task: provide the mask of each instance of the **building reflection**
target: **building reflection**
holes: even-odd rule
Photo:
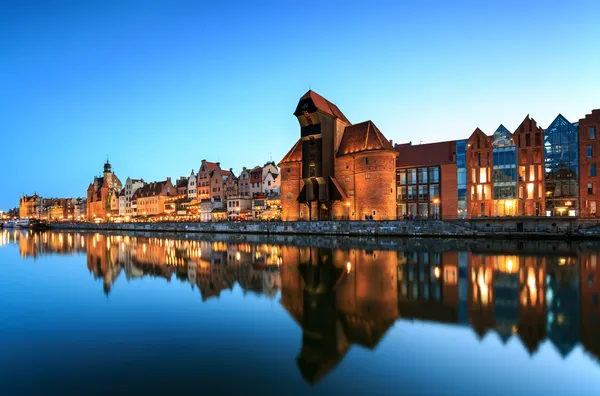
[[[368,243],[346,248],[332,247],[314,240],[298,238],[284,243],[272,243],[269,238],[229,237],[223,241],[214,240],[214,236],[163,238],[142,234],[120,235],[11,231],[0,232],[0,245],[17,245],[23,258],[33,258],[53,254],[85,254],[87,267],[92,277],[102,283],[102,289],[108,296],[118,279],[133,280],[146,277],[161,278],[170,282],[174,277],[198,292],[202,301],[210,300],[239,285],[243,292],[274,298],[279,294],[281,304],[302,330],[302,345],[296,359],[298,369],[306,381],[313,384],[332,371],[353,345],[375,349],[395,321],[429,321],[471,328],[478,340],[496,335],[504,343],[516,338],[530,355],[534,355],[543,343],[549,341],[564,359],[579,345],[591,356],[600,361],[600,272],[598,244],[586,242],[563,244],[534,241],[523,242],[511,241],[458,242],[454,246],[427,240],[407,240],[391,248],[367,249]]]

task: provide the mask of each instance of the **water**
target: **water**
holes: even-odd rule
[[[600,259],[600,242],[489,241],[394,239],[312,238],[163,234],[32,233],[3,231],[0,235],[0,394],[274,394],[563,395],[600,395]]]

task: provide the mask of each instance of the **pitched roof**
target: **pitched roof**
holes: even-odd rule
[[[529,114],[528,114],[517,128],[514,133],[522,133],[536,131],[542,131],[542,128],[538,126],[536,121],[532,118],[530,118]]]
[[[216,170],[219,165],[219,163],[206,161],[203,163],[205,163],[207,167],[207,171],[212,171]]]
[[[412,145],[412,143],[398,145],[394,148],[399,154],[396,163],[397,167],[450,164],[455,162],[456,145],[456,141],[447,141],[443,142],[439,142],[426,144]]]
[[[189,179],[190,178],[182,177],[181,178],[177,180],[176,184],[176,188],[187,187]]]
[[[379,130],[371,120],[352,125],[346,127],[340,143],[337,155],[339,156],[366,151],[385,150],[394,151],[394,147],[392,145]]]
[[[281,164],[296,162],[301,162],[302,160],[302,143],[301,145],[302,140],[300,138],[286,155],[282,158],[278,165],[281,166]]]
[[[133,196],[134,198],[147,197],[156,196],[160,194],[164,187],[167,181],[163,181],[159,182],[153,182],[145,184],[141,187],[137,189]]]
[[[317,109],[330,115],[339,118],[350,125],[350,122],[340,110],[337,106],[315,92],[310,89],[306,94],[301,97],[299,102],[302,102],[304,100],[310,99]],[[295,111],[298,112],[298,109]]]

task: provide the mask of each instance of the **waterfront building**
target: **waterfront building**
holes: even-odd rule
[[[262,188],[263,172],[263,168],[259,166],[256,166],[249,172],[250,176],[250,196],[252,197],[258,194],[261,194],[263,190]]]
[[[131,218],[137,215],[136,210],[137,206],[132,203],[132,198],[135,193],[139,188],[143,187],[145,183],[143,179],[133,179],[128,177],[126,181],[125,186],[123,190],[123,194],[122,198],[125,203],[125,212],[123,215],[126,219]]]
[[[42,205],[41,204],[41,197],[36,193],[30,196],[22,195],[19,204],[19,216],[21,219],[28,218],[40,218],[41,216]]]
[[[288,153],[283,158],[279,163],[281,179],[281,193],[282,221],[308,220],[306,207],[296,199],[299,195],[303,185],[302,174],[302,147],[301,140],[298,140]]]
[[[492,143],[491,138],[478,128],[477,128],[468,139],[466,157],[467,183],[467,203],[468,217],[471,218],[475,217],[492,216],[494,203],[492,193],[491,173],[492,161]]]
[[[187,195],[188,199],[192,200],[196,200],[197,198],[197,176],[194,171],[193,169],[188,179]]]
[[[274,162],[271,161],[266,163],[263,167],[262,174],[262,188],[261,192],[268,196],[280,193],[280,185],[279,170]]]
[[[294,196],[288,188],[282,197],[282,220],[296,220],[306,218],[313,220],[338,219],[396,219],[396,203],[395,162],[397,154],[392,145],[372,122],[368,121],[352,125],[338,107],[310,89],[299,101],[294,114],[297,118],[301,127],[300,140],[279,164],[283,171],[281,181],[282,185],[295,183],[297,178],[290,173],[293,167],[287,166],[290,154],[300,149],[300,160],[302,185],[298,194]],[[285,212],[295,205],[294,200],[305,205],[306,208]]]
[[[544,162],[544,143],[543,138],[544,132],[542,128],[538,126],[535,120],[527,115],[521,124],[518,126],[513,135],[513,140],[516,144],[517,149],[518,173],[518,181],[517,214],[521,216],[545,216],[545,191]]]
[[[228,220],[249,220],[252,216],[252,198],[245,196],[239,195],[235,195],[227,198],[226,202],[227,216]]]
[[[74,219],[79,221],[81,220],[85,220],[86,216],[86,199],[84,198],[76,198],[74,204],[74,208],[73,217]]]
[[[113,196],[118,194],[122,188],[121,182],[114,173],[111,165],[108,160],[104,165],[104,172],[102,177],[94,177],[93,181],[89,186],[87,192],[87,202],[86,206],[87,214],[87,219],[90,221],[106,221],[110,216]]]
[[[181,177],[175,182],[176,195],[183,195],[187,196],[187,191],[189,183],[189,179],[186,177]]]
[[[200,200],[211,199],[211,176],[212,172],[218,168],[220,164],[214,162],[210,162],[203,159],[197,176],[197,198],[200,202]]]
[[[227,199],[230,197],[238,196],[239,192],[238,177],[234,174],[232,169],[230,169],[229,174],[225,175],[224,183],[225,199]]]
[[[544,132],[544,144],[545,210],[547,216],[578,216],[579,212],[579,158],[578,123],[572,123],[560,114],[556,118]]]
[[[164,214],[165,210],[165,203],[170,196],[176,195],[176,191],[171,181],[171,178],[167,178],[165,181],[147,183],[136,191],[131,199],[136,201],[137,214],[145,216],[155,216]]]
[[[251,197],[250,171],[245,167],[243,167],[238,179],[238,188],[239,194],[240,196]]]
[[[51,199],[51,203],[49,207],[47,217],[49,221],[72,220],[74,217],[75,199],[67,198],[58,198],[54,199]]]
[[[464,139],[462,140],[457,140],[455,144],[456,148],[456,157],[457,179],[457,219],[468,219],[467,202],[467,181],[466,158],[466,152],[468,140]]]
[[[456,159],[456,141],[447,141],[437,143],[414,145],[412,143],[395,145],[395,149],[398,153],[396,165],[397,218],[402,219],[409,218],[456,219],[458,215],[457,168]]]
[[[600,177],[598,172],[600,153],[600,147],[597,135],[600,129],[600,109],[596,109],[579,120],[579,129],[580,177],[579,195],[581,200],[580,218],[594,218],[598,217],[598,204],[600,201]]]

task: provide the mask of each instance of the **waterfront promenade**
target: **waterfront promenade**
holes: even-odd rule
[[[441,237],[498,238],[525,238],[558,239],[569,238],[578,239],[591,239],[600,238],[600,223],[593,221],[570,219],[542,218],[534,219],[529,218],[493,219],[487,219],[446,221],[438,220],[378,221],[337,221],[271,222],[164,222],[108,223],[62,222],[51,223],[52,228],[59,230],[90,230],[160,232],[262,234],[285,235],[325,235],[356,236]]]

